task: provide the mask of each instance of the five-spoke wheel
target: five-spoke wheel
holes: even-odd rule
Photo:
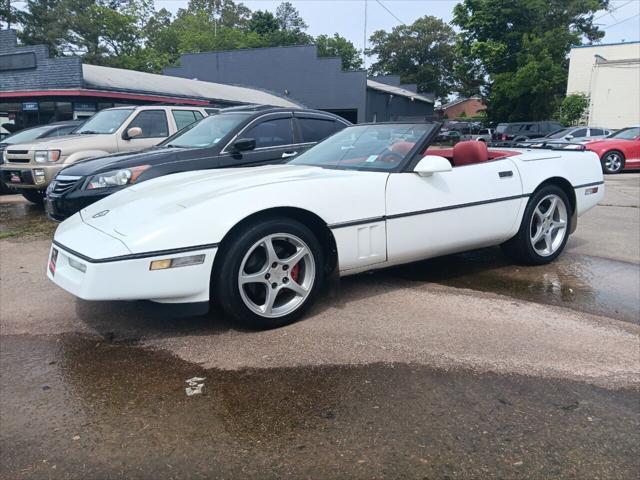
[[[239,270],[238,283],[240,294],[246,306],[256,314],[269,318],[284,316],[294,311],[308,297],[315,279],[315,260],[309,248],[300,238],[288,233],[277,233],[268,235],[254,243],[244,256]]]
[[[313,301],[322,284],[325,269],[323,248],[312,230],[296,220],[283,218],[269,218],[237,230],[223,244],[217,254],[219,260],[212,276],[213,298],[232,316],[250,326],[263,329],[279,327],[295,321]]]
[[[519,230],[516,235],[501,246],[507,255],[520,263],[534,265],[546,264],[555,259],[561,253],[565,246],[570,232],[571,205],[565,192],[558,185],[546,185],[535,192],[528,201]]]

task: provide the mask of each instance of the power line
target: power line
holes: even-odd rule
[[[609,10],[605,13],[593,19],[593,21],[595,21],[606,16],[610,15],[617,10],[633,2],[635,0],[629,0],[624,3],[610,10]]]
[[[406,25],[407,24],[400,19],[383,4],[380,0],[376,0],[377,3],[381,6],[394,18],[402,25]]]
[[[635,18],[640,16],[640,13],[639,13],[627,18],[610,25],[603,27],[602,30],[608,29],[618,25],[627,21]]]

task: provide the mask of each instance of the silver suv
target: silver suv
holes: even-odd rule
[[[4,152],[4,164],[0,166],[0,179],[8,185],[16,189],[29,201],[41,204],[47,187],[51,181],[61,169],[77,161],[121,152],[142,150],[154,146],[177,131],[207,115],[205,108],[193,107],[163,106],[130,106],[106,109],[98,112],[72,134],[64,137],[39,139],[28,143],[9,145]]]

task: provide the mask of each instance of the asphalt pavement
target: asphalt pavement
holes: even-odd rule
[[[14,196],[0,197],[0,478],[428,478],[597,478],[636,479],[640,471],[640,173],[606,177],[606,195],[600,205],[583,216],[563,255],[551,265],[531,268],[512,266],[498,249],[486,249],[346,278],[330,285],[305,320],[281,329],[263,332],[240,330],[217,310],[205,317],[169,318],[143,303],[79,301],[49,282],[44,274],[53,223],[46,221],[42,211]],[[185,393],[186,379],[204,377],[204,394],[188,397]]]

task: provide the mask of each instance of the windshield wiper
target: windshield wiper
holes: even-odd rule
[[[96,131],[90,130],[83,130],[85,131],[77,132],[79,134],[99,134],[101,133]]]
[[[187,148],[187,147],[179,145],[172,144],[168,144],[163,146],[166,148]]]

